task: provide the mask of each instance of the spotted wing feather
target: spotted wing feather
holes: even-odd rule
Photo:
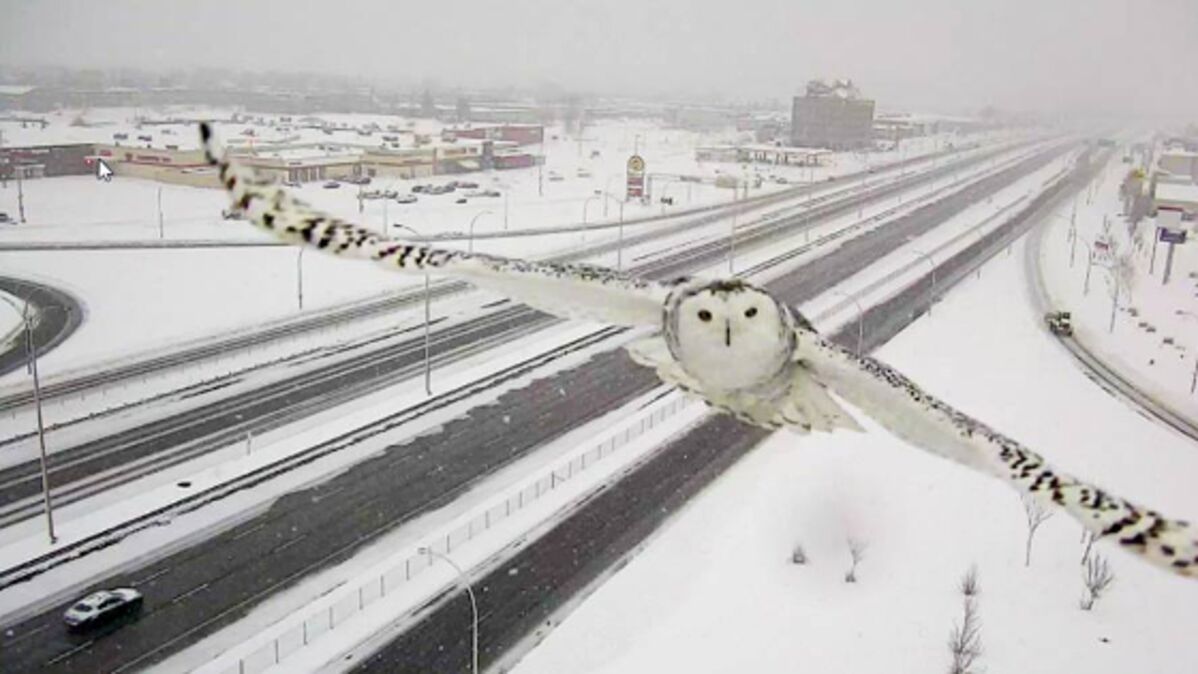
[[[220,181],[229,192],[234,205],[256,225],[284,241],[308,246],[339,256],[366,259],[401,272],[454,275],[557,316],[595,320],[618,325],[660,325],[663,305],[670,286],[622,274],[610,269],[588,265],[539,262],[470,253],[386,237],[314,209],[271,181],[259,179],[248,169],[227,158],[215,140],[210,125],[201,124],[201,137],[207,161],[218,168]]]
[[[801,363],[832,390],[901,438],[917,446],[1003,480],[1045,505],[1055,505],[1065,510],[1098,538],[1111,537],[1122,547],[1152,563],[1187,577],[1198,577],[1198,531],[1187,522],[1167,518],[1160,514],[1112,495],[1095,486],[1052,468],[1042,456],[925,392],[905,376],[873,358],[860,357],[803,329],[799,332],[799,355]]]

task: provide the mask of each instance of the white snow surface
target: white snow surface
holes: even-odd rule
[[[1068,236],[1073,203],[1060,207],[1044,235],[1039,257],[1047,293],[1055,309],[1071,311],[1077,340],[1111,367],[1178,413],[1198,418],[1198,391],[1192,391],[1198,366],[1198,239],[1191,230],[1186,244],[1176,245],[1170,282],[1162,284],[1169,244],[1156,242],[1155,264],[1152,259],[1156,224],[1154,217],[1145,219],[1132,230],[1122,215],[1118,187],[1127,168],[1114,157],[1090,188],[1076,199],[1077,242],[1070,268],[1071,242]],[[1118,256],[1126,255],[1130,265],[1130,292],[1121,284],[1113,332],[1110,323],[1112,304],[1111,275],[1107,267],[1096,265],[1090,270],[1090,287],[1087,295],[1085,287],[1088,248],[1098,237],[1110,240]],[[1110,226],[1104,235],[1104,221]]]
[[[802,437],[781,431],[758,447],[677,514],[644,551],[591,595],[517,665],[519,674],[657,671],[718,672],[737,671],[904,672],[949,670],[947,639],[963,613],[958,581],[972,563],[979,568],[983,652],[979,667],[992,672],[1192,672],[1193,625],[1198,624],[1198,584],[1157,570],[1100,541],[1094,550],[1110,558],[1117,579],[1090,613],[1078,609],[1082,593],[1080,527],[1062,513],[1050,518],[1036,533],[1031,567],[1024,568],[1025,515],[1019,498],[1007,485],[911,448],[866,419],[866,432]],[[879,356],[913,377],[932,392],[1041,451],[1060,468],[1088,478],[1118,494],[1183,518],[1198,515],[1198,495],[1186,477],[1198,474],[1198,447],[1149,421],[1097,387],[1045,330],[1030,304],[1020,242],[1012,256],[1001,255],[880,351]],[[868,544],[854,584],[844,583],[850,536]],[[801,543],[810,561],[804,566],[790,564],[791,551]]]

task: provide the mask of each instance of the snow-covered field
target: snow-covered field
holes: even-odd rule
[[[302,264],[304,309],[320,308],[414,284],[413,280],[386,274],[366,265],[342,265],[330,259],[285,248],[28,251],[0,251],[0,264],[5,271],[65,288],[84,302],[86,320],[75,337],[45,356],[44,369],[47,376],[66,369],[294,313]],[[302,197],[327,210],[364,224],[404,223],[425,234],[467,230],[473,218],[478,232],[501,230],[506,216],[510,228],[549,227],[580,222],[586,209],[589,221],[619,218],[617,204],[594,193],[619,190],[625,157],[635,147],[647,159],[647,171],[713,175],[718,171],[741,170],[736,164],[697,164],[693,150],[698,144],[736,139],[733,133],[703,135],[635,121],[604,122],[587,128],[580,139],[568,136],[555,126],[547,130],[545,170],[560,173],[562,182],[544,181],[541,196],[537,168],[465,175],[500,186],[506,196],[491,203],[454,204],[450,195],[425,197],[410,206],[369,200],[359,215],[355,188],[322,189],[318,183],[297,188]],[[0,229],[0,242],[146,241],[159,239],[264,241],[267,237],[241,222],[220,219],[227,198],[219,192],[121,177],[108,184],[84,176],[25,181],[24,190],[28,224]],[[9,144],[109,139],[114,131],[134,132],[132,118],[146,110],[98,109],[85,114],[92,127],[69,126],[75,113],[50,114],[48,129],[23,128],[11,121],[2,122]],[[528,256],[572,247],[600,235],[583,233],[520,239],[478,241],[474,248],[492,253]],[[846,152],[812,173],[800,167],[761,167],[762,172],[787,176],[792,183],[858,171],[863,158]],[[674,184],[668,189],[676,199],[673,209],[730,199],[730,192],[707,185]],[[902,152],[875,152],[868,161],[874,165],[935,151],[943,139],[913,139]],[[624,218],[663,213],[667,207],[627,203]],[[228,111],[176,110],[159,114],[189,118],[228,117]],[[0,211],[16,212],[17,193],[12,183],[0,191]],[[171,139],[186,147],[192,128],[186,124],[151,129],[173,128]],[[330,121],[358,124],[383,121],[371,116],[333,116]],[[408,191],[413,183],[449,180],[441,177],[374,185]],[[767,181],[762,190],[784,187]],[[225,132],[235,135],[239,126],[228,126]],[[588,178],[578,177],[580,168],[590,173]],[[466,241],[447,244],[467,248]]]
[[[1190,672],[1193,628],[1198,622],[1198,585],[1148,566],[1100,541],[1094,550],[1109,558],[1117,579],[1089,613],[1078,608],[1083,594],[1081,528],[1063,514],[1051,518],[1036,532],[1031,567],[1024,567],[1025,514],[1018,496],[1004,484],[926,454],[893,438],[866,420],[866,433],[802,437],[780,431],[689,504],[638,556],[600,587],[520,662],[517,672],[742,671],[900,672],[949,670],[949,630],[962,621],[962,602],[958,581],[972,564],[980,571],[981,670],[1029,672]],[[1058,467],[1091,479],[1118,494],[1184,518],[1198,514],[1198,497],[1186,477],[1198,472],[1198,453],[1191,442],[1154,424],[1095,386],[1045,330],[1030,304],[1020,242],[1011,256],[1001,255],[879,352],[879,356],[906,372],[932,392],[1045,453]],[[867,544],[855,584],[845,583],[851,537]],[[809,562],[792,565],[791,553],[801,544]]]

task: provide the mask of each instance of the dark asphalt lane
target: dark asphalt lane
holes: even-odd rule
[[[397,372],[417,366],[423,357],[423,338],[416,336],[403,342],[369,350],[362,348],[350,360],[343,357],[320,368],[209,403],[70,448],[58,449],[48,460],[53,496],[60,505],[86,496],[98,490],[161,469],[236,441],[248,432],[258,435],[304,417],[316,410],[391,385]],[[524,307],[509,307],[497,313],[437,331],[433,347],[434,357],[444,357],[475,342],[496,345],[546,325],[552,319]],[[40,465],[34,460],[0,470],[0,523],[15,521],[38,514],[41,486]],[[816,203],[810,213],[803,213],[765,227],[738,233],[737,248],[765,245],[824,218],[858,208],[855,200]],[[634,273],[654,278],[669,278],[725,257],[728,244],[718,239],[633,268]],[[870,190],[873,199],[884,197],[957,171],[952,165],[940,167],[928,175],[914,175],[903,185],[880,184]],[[1028,162],[966,190],[970,196],[987,193],[993,185],[1005,183]],[[94,477],[140,461],[135,469],[94,482]],[[857,258],[844,264],[863,264],[871,251],[868,246],[857,249]],[[919,222],[937,214],[931,211],[913,220]],[[90,484],[74,484],[86,478],[93,480]]]
[[[717,414],[671,442],[635,472],[600,492],[571,516],[472,584],[479,603],[480,666],[492,665],[528,635],[545,628],[555,612],[614,565],[619,563],[680,507],[769,434],[764,431]],[[353,667],[356,673],[467,672],[471,668],[473,621],[469,605],[457,590],[414,625]],[[1076,178],[1030,204],[1017,219],[946,261],[937,270],[937,292],[943,292],[1023,233],[1084,181]],[[932,298],[931,273],[911,288],[865,314],[865,349],[870,352],[886,342],[925,310]],[[850,348],[856,347],[857,325],[849,324],[832,339]]]
[[[504,394],[498,404],[477,407],[466,416],[446,424],[442,431],[397,445],[315,487],[287,495],[263,513],[222,534],[126,574],[97,581],[95,587],[134,583],[146,596],[146,609],[141,619],[82,647],[62,632],[59,607],[5,628],[0,643],[6,671],[84,672],[144,667],[233,621],[263,599],[317,569],[341,561],[395,525],[451,501],[475,481],[568,430],[650,389],[657,383],[654,373],[634,365],[622,350],[595,356],[585,365]],[[705,453],[695,453],[696,469],[663,472],[691,476],[697,486],[717,470],[702,466],[702,455],[719,461],[727,441]],[[660,477],[652,493],[688,495],[682,485]],[[845,278],[857,270],[860,260],[855,257],[830,266]],[[632,501],[648,512],[657,509],[649,495],[637,492]],[[558,556],[562,565],[578,565],[584,562]],[[726,434],[743,426],[724,420]],[[878,256],[891,250],[886,242],[874,249]],[[787,294],[786,300],[797,303],[807,297]],[[630,534],[635,528],[627,525],[620,530]],[[680,451],[689,457],[692,450],[685,446]]]
[[[11,277],[0,277],[0,290],[21,300],[27,300],[38,309],[41,318],[34,327],[33,340],[40,358],[66,339],[80,326],[84,316],[83,307],[75,297],[65,291],[42,283]],[[7,344],[5,349],[0,352],[0,376],[25,366],[28,360],[26,336],[21,336]]]
[[[248,333],[241,333],[194,346],[185,346],[169,353],[139,358],[96,373],[82,375],[46,386],[41,393],[48,398],[77,393],[98,386],[146,375],[186,363],[213,357],[234,350],[260,345],[355,320],[408,308],[424,300],[422,291],[411,291],[349,306],[308,313],[283,323],[265,326]],[[810,188],[800,185],[788,189],[751,198],[736,204],[718,204],[694,209],[694,215],[677,224],[656,228],[648,232],[626,231],[622,246],[629,247],[681,232],[740,213],[756,209],[804,194]],[[615,251],[618,243],[605,241],[554,259],[565,262],[583,259]],[[436,299],[468,289],[464,282],[449,281],[433,285],[431,292]],[[31,403],[32,391],[25,391],[0,398],[0,411]],[[902,167],[926,162],[927,157],[916,157],[883,167],[876,175],[885,176]],[[845,175],[828,182],[827,186],[850,184],[860,176],[854,173]],[[657,220],[685,217],[677,212],[664,216],[639,219],[641,223]],[[937,156],[956,162],[955,151],[944,151]],[[2,366],[5,356],[0,356],[0,375],[5,372]],[[280,246],[272,242],[251,245]],[[631,226],[638,221],[630,219],[627,223]]]

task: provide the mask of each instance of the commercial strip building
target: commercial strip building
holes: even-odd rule
[[[368,177],[417,178],[443,174],[457,174],[493,168],[498,169],[524,168],[537,165],[542,159],[519,146],[543,135],[543,127],[527,125],[508,125],[499,135],[516,140],[475,139],[467,136],[455,137],[451,141],[403,147],[396,143],[366,145],[338,142],[249,142],[244,139],[236,139],[227,150],[242,163],[271,178],[282,181],[307,182]],[[219,187],[218,180],[198,149],[139,147],[113,142],[0,148],[0,177],[19,176],[26,178],[95,174],[95,159],[103,159],[117,175],[199,187]]]

